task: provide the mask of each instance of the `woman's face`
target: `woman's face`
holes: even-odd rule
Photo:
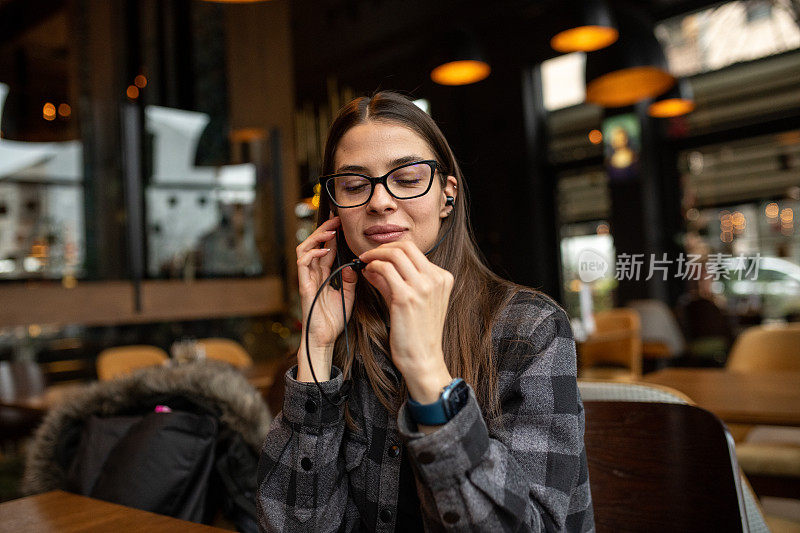
[[[435,244],[441,223],[452,208],[445,205],[446,196],[456,196],[456,179],[449,175],[444,188],[437,174],[429,191],[421,197],[399,200],[391,196],[383,185],[376,185],[374,192],[368,203],[358,207],[337,209],[346,241],[351,251],[357,255],[387,242],[406,240],[414,242],[421,251],[426,252]],[[350,171],[375,177],[383,175],[405,162],[424,160],[435,160],[434,154],[424,139],[407,127],[391,122],[369,121],[350,128],[340,140],[334,156],[334,173]]]

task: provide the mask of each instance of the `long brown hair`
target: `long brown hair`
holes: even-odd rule
[[[399,92],[381,91],[370,97],[359,97],[342,108],[329,129],[322,165],[322,175],[333,173],[335,153],[341,139],[351,127],[371,120],[398,124],[413,130],[429,144],[440,167],[439,172],[443,185],[447,176],[455,176],[458,186],[453,213],[442,224],[439,237],[453,224],[449,234],[428,257],[433,263],[451,272],[454,279],[443,335],[443,350],[446,364],[451,375],[461,377],[472,386],[485,415],[490,416],[498,415],[499,403],[496,396],[497,380],[497,366],[491,340],[491,325],[517,286],[496,276],[485,265],[474,241],[468,214],[467,188],[455,157],[443,134],[432,118]],[[334,363],[342,369],[345,379],[353,375],[356,353],[375,393],[381,402],[390,412],[398,408],[404,396],[404,385],[397,383],[381,369],[375,357],[376,350],[389,357],[389,336],[386,324],[388,312],[379,293],[359,274],[353,311],[347,327],[351,345],[349,354],[344,341],[344,335],[340,335],[334,350]],[[328,219],[333,206],[324,191],[319,199],[318,224]],[[340,232],[337,242],[340,257],[347,261],[353,256]]]

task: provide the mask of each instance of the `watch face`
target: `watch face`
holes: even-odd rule
[[[460,379],[451,390],[446,400],[446,408],[449,419],[450,418],[454,417],[467,403],[469,396],[469,389],[466,383],[463,379]]]

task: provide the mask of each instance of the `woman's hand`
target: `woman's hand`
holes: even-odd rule
[[[334,342],[346,325],[343,318],[340,292],[329,285],[323,290],[315,305],[310,325],[306,323],[310,306],[320,286],[330,274],[336,253],[336,229],[340,227],[339,217],[333,217],[319,226],[311,235],[296,248],[300,299],[303,324],[302,328],[300,348],[298,354],[298,380],[308,382],[313,381],[306,354],[306,328],[308,328],[309,345],[314,371],[319,381],[329,381]],[[349,319],[353,306],[357,274],[347,267],[342,273],[345,307]],[[323,243],[328,243],[326,248],[319,248]]]
[[[390,311],[390,349],[393,362],[403,375],[412,398],[421,403],[431,403],[437,400],[443,387],[452,381],[444,360],[442,345],[442,336],[453,280],[451,273],[431,263],[412,241],[398,241],[381,245],[364,253],[359,258],[368,264],[362,272],[364,276],[383,296]]]

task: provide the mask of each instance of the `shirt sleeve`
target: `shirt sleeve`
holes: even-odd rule
[[[261,531],[278,532],[338,531],[343,522],[356,522],[358,513],[348,494],[348,486],[346,454],[340,453],[345,426],[344,405],[332,405],[323,398],[316,384],[296,381],[296,366],[285,373],[286,388],[283,410],[273,421],[262,449],[258,470],[257,509]],[[340,369],[333,367],[331,380],[320,383],[325,394],[333,400],[347,392]]]
[[[575,347],[567,315],[544,295],[529,295],[514,299],[498,320],[493,337],[499,367],[500,415],[486,423],[472,388],[468,402],[454,418],[431,434],[419,434],[404,404],[398,415],[398,425],[414,463],[424,520],[428,531],[588,531],[594,528],[583,437],[584,427],[583,407],[577,389]]]

